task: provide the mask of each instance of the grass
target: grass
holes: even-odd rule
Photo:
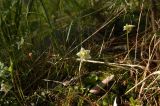
[[[83,106],[87,105],[104,106],[113,105],[115,98],[117,98],[117,104],[130,104],[131,106],[142,105],[159,105],[159,50],[159,14],[155,12],[160,10],[158,2],[155,6],[152,1],[136,0],[129,1],[123,0],[98,1],[94,0],[70,0],[66,1],[62,0],[1,0],[0,3],[0,50],[0,82],[1,86],[0,99],[0,104],[5,105],[46,105],[70,106],[74,105]],[[87,50],[90,50],[91,59],[81,61],[76,54],[80,51],[81,47]],[[127,24],[133,25],[135,26],[130,33],[127,33],[127,44],[126,41],[126,33],[122,28]],[[94,88],[98,89],[97,93],[91,92],[95,90]],[[115,76],[112,79],[111,76]]]

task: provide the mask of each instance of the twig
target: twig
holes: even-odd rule
[[[144,70],[145,68],[146,67],[141,65],[137,65],[133,64],[135,65],[131,64],[125,64],[113,63],[100,61],[90,60],[83,60],[83,62],[87,62],[92,63],[101,64],[115,66],[124,66],[134,68],[135,67],[140,68]],[[80,59],[76,59],[79,61],[80,61]]]

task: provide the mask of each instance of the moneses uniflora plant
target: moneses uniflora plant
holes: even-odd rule
[[[128,54],[129,56],[129,40],[128,35],[132,30],[135,26],[136,25],[127,24],[123,27],[123,31],[126,31],[127,35],[127,44]]]
[[[80,48],[82,49],[76,54],[81,60],[81,61],[86,60],[91,58],[90,54],[90,50],[85,50],[84,48]]]
[[[126,24],[123,28],[124,31],[127,31],[127,33],[130,33],[135,26],[135,25]]]
[[[79,77],[81,74],[81,69],[83,61],[91,58],[90,54],[90,50],[85,50],[85,49],[81,47],[81,49],[76,55],[80,58],[79,71]],[[80,84],[81,82],[81,77],[80,79]],[[82,85],[82,84],[81,83],[81,85]]]

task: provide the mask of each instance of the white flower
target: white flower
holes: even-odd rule
[[[82,49],[76,54],[79,58],[80,56],[81,61],[82,60],[90,59],[91,58],[90,54],[90,50],[85,50],[84,48],[80,48]]]
[[[127,33],[130,33],[134,26],[135,28],[135,25],[126,24],[123,28],[124,31],[127,31]]]

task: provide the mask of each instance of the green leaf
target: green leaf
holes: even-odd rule
[[[10,65],[8,69],[9,72],[12,72],[13,70],[13,63],[11,59],[10,60]]]

